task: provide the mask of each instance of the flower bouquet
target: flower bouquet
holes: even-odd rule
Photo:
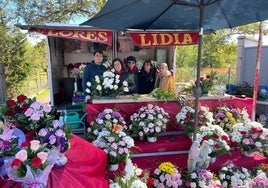
[[[148,174],[149,173],[147,173],[133,164],[131,159],[128,158],[126,162],[126,163],[123,174],[121,175],[116,176],[114,181],[110,185],[109,187],[112,188],[119,188],[128,187],[147,188],[146,181],[147,183]]]
[[[214,84],[216,77],[217,79],[217,72],[213,71],[211,71],[211,73],[200,77],[200,86],[202,93],[203,94],[207,94],[209,90],[210,91],[211,90],[215,83]],[[197,85],[196,81],[197,82],[196,80],[195,85]]]
[[[194,132],[194,115],[195,111],[194,108],[193,108],[189,106],[184,106],[176,116],[177,124],[178,122],[179,128],[180,128],[186,132],[191,138]],[[198,117],[197,130],[202,126],[206,126],[212,123],[213,121],[213,114],[211,113],[207,107],[201,106],[198,113]]]
[[[92,143],[107,153],[108,157],[108,161],[109,167],[114,164],[118,164],[126,160],[130,152],[130,150],[134,145],[134,140],[129,136],[127,136],[125,132],[119,130],[117,131],[102,131],[99,135],[99,137]]]
[[[197,134],[197,139],[200,143],[204,140],[207,140],[212,150],[212,152],[208,155],[212,158],[215,158],[220,155],[223,154],[224,154],[230,151],[230,147],[229,145],[230,139],[228,135],[220,126],[216,125],[209,125],[207,126],[202,126],[199,130]]]
[[[137,113],[134,113],[134,114],[130,116],[131,124],[129,127],[130,133],[132,137],[138,137],[141,139],[153,137],[157,138],[160,134],[162,132],[166,130],[166,126],[169,120],[169,116],[167,112],[162,108],[156,105],[148,104],[149,105],[140,108]]]
[[[183,183],[182,179],[181,174],[171,162],[163,162],[155,169],[152,176],[154,184],[153,182],[154,187],[176,188],[182,185]]]
[[[13,122],[14,124],[14,126],[18,126],[17,123],[17,119],[19,115],[24,114],[25,111],[29,108],[30,104],[34,102],[36,100],[34,99],[27,98],[25,95],[19,95],[18,97],[17,95],[17,100],[10,99],[6,101],[6,104],[0,107],[0,116],[2,115],[5,120],[8,121]]]
[[[0,177],[2,177],[6,176],[6,171],[4,167],[4,160],[11,158],[20,150],[19,147],[21,142],[25,141],[25,137],[22,131],[18,130],[20,129],[10,127],[8,121],[7,123],[0,125],[3,127],[0,127]]]
[[[101,132],[104,130],[111,131],[114,129],[119,129],[123,131],[125,131],[127,130],[127,126],[125,121],[121,114],[118,112],[111,109],[105,109],[100,113],[99,113],[96,119],[90,123],[90,125],[87,129],[86,134],[86,138],[89,140],[96,140],[100,132]]]
[[[57,158],[56,165],[61,166],[65,165],[67,161],[67,159],[64,154],[70,147],[70,144],[69,139],[71,138],[71,134],[72,128],[67,126],[63,128],[60,124],[58,120],[54,120],[51,127],[48,126],[45,128],[40,129],[38,133],[37,138],[40,142],[41,144],[45,144],[45,147],[51,150],[52,149],[57,149],[59,152],[59,154]]]
[[[22,148],[19,152],[15,154],[15,158],[7,161],[5,161],[5,167],[8,175],[11,180],[18,182],[22,182],[23,186],[27,187],[38,188],[45,187],[47,182],[48,176],[54,164],[55,160],[55,154],[58,153],[54,150],[49,151],[44,145],[40,145],[40,141],[36,140],[33,140],[29,142],[22,142]]]
[[[244,123],[250,121],[249,116],[246,110],[246,109],[233,108],[225,106],[218,106],[220,107],[216,107],[213,111],[214,123],[222,127],[224,131],[230,132],[232,130],[232,126],[237,123]]]
[[[87,82],[87,87],[86,92],[87,94],[92,96],[93,97],[115,97],[124,93],[124,92],[128,92],[128,83],[125,81],[122,82],[122,84],[121,86],[120,80],[120,76],[117,74],[115,74],[115,70],[114,69],[110,69],[112,70],[105,71],[102,76],[95,75],[95,83]]]
[[[54,120],[55,116],[56,109],[52,108],[52,106],[48,104],[43,104],[40,102],[37,101],[33,102],[25,112],[18,117],[18,121],[25,129],[29,131],[32,130],[37,131],[42,128],[45,127],[50,124]]]
[[[216,188],[222,188],[221,183],[217,178],[215,178],[214,174],[208,170],[204,169],[200,169],[195,172],[193,172],[190,174],[186,176],[185,184],[184,187],[197,188],[211,187]]]
[[[251,121],[244,124],[242,123],[238,123],[234,125],[231,133],[230,134],[231,140],[236,143],[242,152],[247,155],[247,154],[251,154],[253,152],[259,152],[261,153],[266,150],[267,144],[267,134],[268,136],[267,130],[263,128],[263,125],[259,123],[254,121]]]
[[[233,163],[230,163],[226,166],[222,167],[218,173],[219,177],[220,180],[223,188],[228,188],[233,187],[231,188],[238,187],[247,187],[245,186],[251,179],[251,173],[248,169],[235,166]]]

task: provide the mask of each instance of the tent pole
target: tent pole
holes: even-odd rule
[[[197,140],[196,139],[197,128],[198,122],[199,104],[199,99],[201,95],[202,92],[200,86],[200,79],[201,61],[202,52],[203,34],[203,23],[204,11],[203,0],[202,0],[200,4],[202,5],[199,7],[200,11],[199,28],[199,32],[198,49],[197,66],[196,82],[196,86],[194,89],[195,100],[194,107],[195,111],[194,116],[194,132],[193,141]]]
[[[256,105],[258,93],[259,75],[260,66],[262,53],[262,43],[263,27],[263,22],[260,22],[259,27],[259,37],[257,51],[256,63],[255,76],[254,83],[253,98],[252,111],[252,115],[251,120],[254,121],[255,121],[256,113]]]

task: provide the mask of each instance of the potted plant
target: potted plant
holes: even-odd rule
[[[146,106],[144,106],[139,109],[138,112],[130,116],[131,123],[129,127],[130,135],[133,137],[137,137],[141,139],[142,139],[146,138],[150,140],[147,141],[155,142],[157,138],[162,132],[166,130],[166,126],[169,120],[169,116],[167,112],[162,108],[156,105],[149,104]]]
[[[253,156],[253,152],[258,152],[262,153],[266,150],[267,146],[267,133],[264,129],[262,124],[258,122],[252,121],[244,123],[238,123],[233,126],[232,131],[230,134],[231,140],[237,144],[241,151],[242,152],[246,155],[250,157]]]

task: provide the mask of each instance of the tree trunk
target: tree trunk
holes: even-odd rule
[[[0,104],[4,103],[5,102],[7,98],[6,81],[6,77],[3,64],[0,63]]]

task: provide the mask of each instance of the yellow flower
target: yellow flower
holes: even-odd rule
[[[174,168],[175,168],[173,164],[170,162],[164,162],[160,164],[159,167],[160,170],[169,174],[173,175],[174,173]]]
[[[236,121],[233,117],[229,119],[232,124],[235,124],[236,122]]]
[[[232,113],[228,112],[226,112],[226,116],[230,119],[233,115]]]

